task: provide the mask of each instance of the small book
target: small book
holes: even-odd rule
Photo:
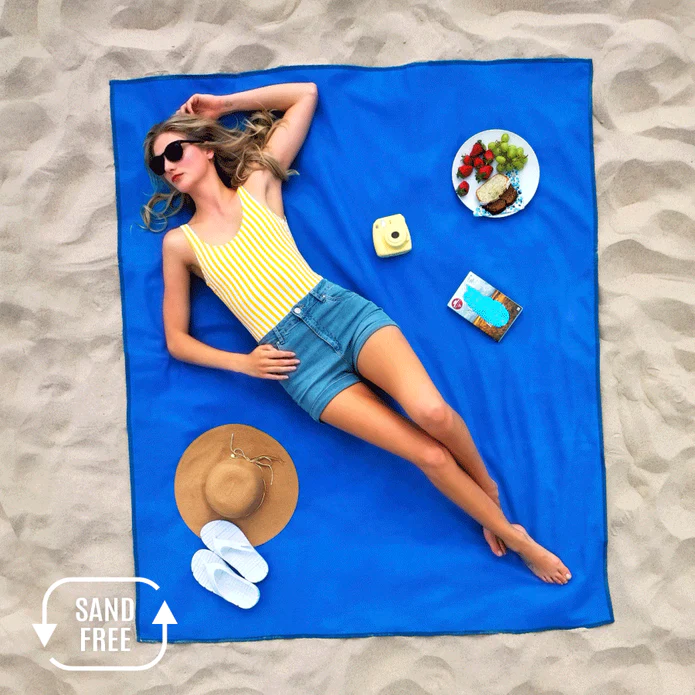
[[[469,272],[465,279],[448,302],[449,307],[499,343],[522,311],[522,307],[478,276],[474,272]]]

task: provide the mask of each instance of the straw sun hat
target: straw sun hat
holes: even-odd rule
[[[287,451],[270,435],[252,426],[240,424],[229,424],[216,427],[201,434],[188,446],[179,460],[174,481],[176,503],[184,522],[198,537],[202,527],[209,521],[220,519],[231,521],[242,530],[252,545],[257,546],[269,540],[282,531],[294,513],[298,497],[298,481],[296,469]]]

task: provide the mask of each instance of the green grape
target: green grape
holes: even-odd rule
[[[518,147],[517,150],[517,154],[523,157],[524,153],[523,147]]]
[[[501,137],[501,141],[504,143],[508,142],[509,138],[509,134],[507,133],[503,133]]]
[[[493,142],[489,142],[487,146],[487,149],[490,150],[494,150],[495,143]]]
[[[501,151],[505,153],[508,151],[508,145],[506,142],[502,142],[502,143],[500,146]]]
[[[520,160],[516,159],[515,158],[512,162],[513,167],[518,170],[522,168],[523,164]]]
[[[507,160],[506,159],[504,156],[501,155],[496,157],[496,161],[501,164],[505,164]]]
[[[508,170],[508,166],[505,162],[504,164],[498,164],[497,167],[497,171],[500,172],[505,172]]]
[[[508,155],[513,158],[515,157],[517,153],[517,149],[515,146],[511,145],[510,145],[508,149]]]

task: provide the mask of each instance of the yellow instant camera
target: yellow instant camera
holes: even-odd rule
[[[394,215],[378,218],[373,225],[373,241],[375,250],[378,256],[383,257],[400,255],[406,253],[412,249],[412,243],[410,233],[402,214],[394,214]]]

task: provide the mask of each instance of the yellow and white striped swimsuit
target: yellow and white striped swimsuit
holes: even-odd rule
[[[286,219],[277,215],[256,200],[242,185],[237,188],[242,208],[242,221],[238,232],[228,243],[212,245],[200,239],[188,224],[183,224],[182,228],[196,255],[206,283],[250,332],[257,342],[279,323],[292,307],[324,278],[312,270],[297,247]]]

